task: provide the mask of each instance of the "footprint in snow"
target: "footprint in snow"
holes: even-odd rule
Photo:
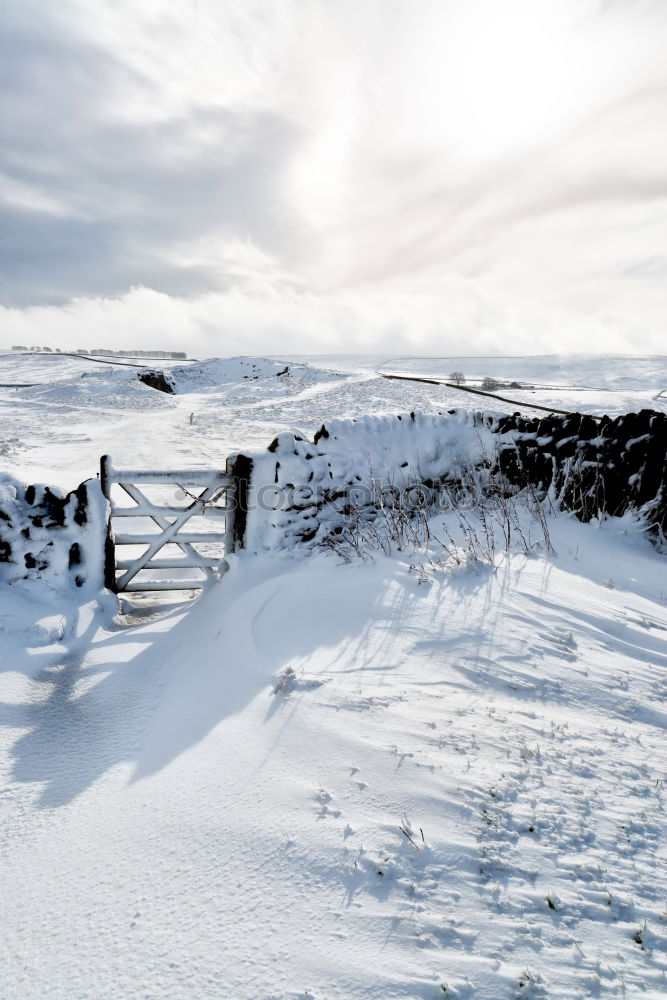
[[[332,807],[328,804],[332,802],[332,797],[324,788],[320,788],[319,793],[315,796],[315,800],[320,806],[320,810],[317,819],[333,818],[339,818],[341,815],[341,811]]]

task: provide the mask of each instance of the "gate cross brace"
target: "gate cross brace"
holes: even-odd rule
[[[133,563],[132,567],[116,580],[116,588],[121,591],[142,569],[150,568],[148,564],[159,550],[167,544],[172,543],[178,545],[187,557],[200,558],[191,543],[180,541],[177,534],[180,529],[197,511],[199,505],[203,509],[207,503],[212,502],[224,489],[217,483],[205,488],[199,496],[171,523],[156,513],[147,514],[163,531]],[[149,503],[148,499],[137,487],[125,482],[119,482],[122,488],[140,507],[142,503]],[[213,567],[200,567],[208,580],[215,579]],[[226,569],[226,560],[222,559],[219,564],[221,569]],[[224,541],[224,534],[220,532],[220,542]]]

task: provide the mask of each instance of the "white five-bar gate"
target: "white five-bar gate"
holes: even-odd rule
[[[110,505],[110,526],[107,547],[107,585],[116,592],[163,591],[201,589],[224,574],[229,567],[224,556],[234,549],[234,478],[229,467],[224,471],[204,469],[166,470],[121,470],[114,468],[111,456],[106,455],[101,458],[100,478],[102,490]],[[183,574],[184,570],[198,572],[198,579]],[[146,495],[145,487],[152,487],[153,499]],[[127,558],[119,558],[119,548],[127,552]]]

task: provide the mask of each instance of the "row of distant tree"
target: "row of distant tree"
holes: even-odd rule
[[[42,347],[33,345],[32,346],[14,345],[11,347],[12,351],[29,352],[38,352],[61,353],[60,349],[53,350],[53,349],[47,346]]]
[[[68,351],[63,351],[59,348],[53,349],[47,346],[29,346],[13,345],[12,351],[22,352],[55,353],[75,354],[88,356],[117,357],[128,357],[168,359],[187,359],[187,354],[183,352],[160,351],[124,350],[94,349],[89,350],[79,349]]]

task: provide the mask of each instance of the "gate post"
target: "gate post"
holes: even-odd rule
[[[113,467],[112,457],[107,454],[100,457],[100,484],[102,493],[105,499],[105,530],[104,553],[104,585],[108,589],[116,593],[115,547],[111,522],[111,471]]]
[[[100,463],[100,480],[102,492],[106,499],[110,501],[110,483],[112,464],[112,457],[107,454],[101,456]]]
[[[232,477],[234,485],[232,494],[233,510],[233,527],[232,532],[233,546],[229,551],[234,551],[244,548],[248,509],[248,498],[253,467],[252,459],[242,454],[237,454],[227,461],[227,471]]]

